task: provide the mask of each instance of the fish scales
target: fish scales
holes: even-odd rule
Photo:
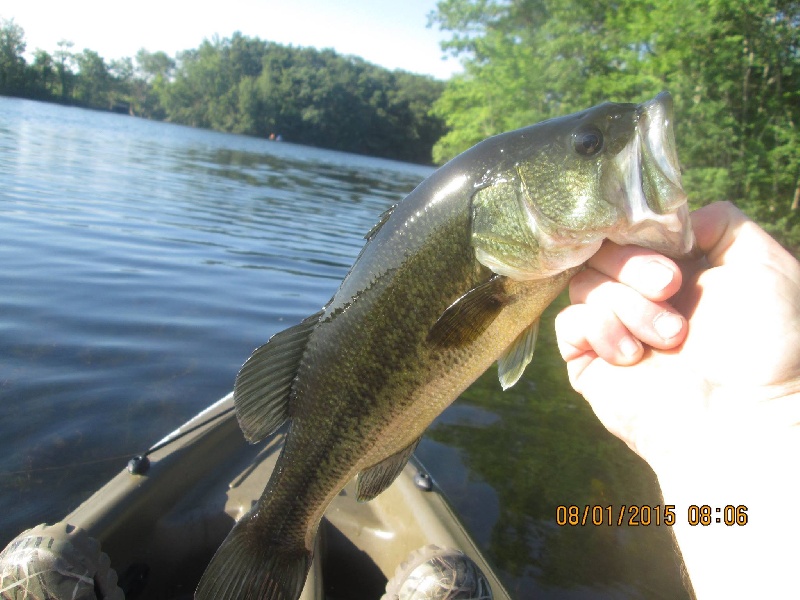
[[[195,596],[202,600],[250,599],[295,600],[303,589],[320,520],[333,498],[357,475],[359,500],[368,500],[383,491],[400,472],[429,423],[497,359],[501,385],[506,389],[517,381],[533,353],[539,316],[605,239],[642,245],[680,257],[694,245],[671,131],[672,109],[668,94],[642,104],[608,104],[487,139],[438,170],[381,219],[336,294],[322,311],[276,336],[252,354],[238,375],[234,392],[238,418],[247,439],[254,442],[274,432],[286,419],[291,423],[274,472],[255,508],[239,520],[203,575]]]
[[[359,300],[341,311],[332,310],[319,322],[330,327],[320,327],[311,336],[298,373],[293,408],[299,413],[281,459],[281,468],[302,472],[325,472],[325,477],[311,477],[289,495],[291,502],[280,510],[290,513],[290,520],[310,524],[322,516],[308,507],[324,506],[361,470],[408,446],[423,433],[426,420],[441,412],[474,376],[484,371],[496,358],[497,348],[508,346],[566,284],[569,276],[562,276],[556,285],[527,284],[534,291],[552,290],[537,306],[520,305],[484,333],[485,342],[464,347],[443,348],[428,343],[427,334],[444,311],[466,291],[488,281],[492,274],[470,255],[469,218],[444,218],[445,225],[437,236],[428,236],[420,249],[402,258],[397,268],[374,274],[358,294]],[[422,217],[409,224],[403,235],[414,236],[414,229],[427,227]],[[326,398],[357,398],[357,402],[326,402]],[[455,217],[468,216],[469,212],[456,206]],[[314,367],[319,364],[337,365],[325,371]],[[419,416],[420,397],[425,398],[423,416]],[[342,352],[348,348],[359,348],[358,352]],[[309,550],[313,540],[303,539]],[[371,415],[380,415],[378,422]]]

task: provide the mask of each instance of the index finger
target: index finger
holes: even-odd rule
[[[673,261],[657,252],[636,246],[621,246],[606,240],[597,253],[587,261],[587,266],[634,289],[650,300],[662,301],[667,299],[677,292],[681,285],[682,279],[681,271]]]

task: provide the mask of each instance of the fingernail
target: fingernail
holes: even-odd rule
[[[640,280],[640,284],[644,291],[655,294],[661,291],[673,280],[674,274],[672,270],[661,262],[652,260],[646,263],[639,274]]]
[[[670,312],[664,311],[655,318],[653,323],[655,330],[662,339],[668,341],[678,335],[681,331],[683,327],[683,319],[679,316]]]
[[[630,336],[626,336],[621,339],[618,344],[618,348],[623,357],[628,358],[632,358],[637,355],[641,348],[639,342]]]

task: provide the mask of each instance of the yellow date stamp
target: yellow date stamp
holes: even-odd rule
[[[673,526],[676,522],[676,505],[622,505],[558,505],[556,509],[556,525],[561,526]],[[709,505],[690,505],[687,510],[687,521],[690,526],[707,526],[715,524],[723,524],[727,526],[745,526],[748,521],[748,507],[743,505],[727,505],[723,507],[713,507]]]
[[[609,505],[558,505],[556,509],[556,523],[560,526],[658,526],[664,525],[669,526],[674,525],[676,517],[674,505],[623,505]]]

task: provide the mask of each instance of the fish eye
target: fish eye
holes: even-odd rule
[[[601,151],[603,147],[603,136],[601,131],[595,126],[588,126],[573,133],[573,143],[575,151],[582,156],[589,157],[594,155]]]

